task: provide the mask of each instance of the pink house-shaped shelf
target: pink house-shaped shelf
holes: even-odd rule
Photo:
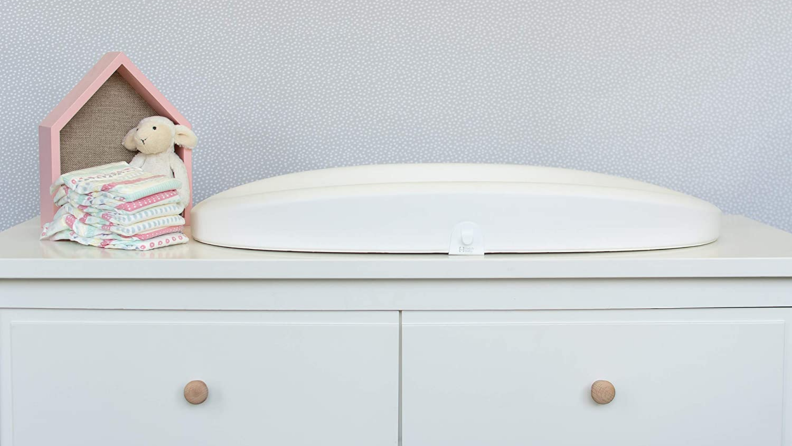
[[[41,224],[52,221],[56,208],[49,190],[51,185],[62,173],[117,161],[129,161],[136,154],[123,148],[121,142],[127,131],[132,128],[144,117],[154,115],[165,116],[175,123],[191,127],[189,123],[126,56],[120,52],[111,52],[104,55],[100,60],[62,101],[47,116],[39,126]],[[192,151],[176,145],[176,153],[185,163],[192,192]],[[190,204],[184,214],[189,224]]]

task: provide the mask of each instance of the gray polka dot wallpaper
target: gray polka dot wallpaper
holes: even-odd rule
[[[223,190],[258,179],[308,169],[376,163],[459,162],[535,164],[603,172],[655,183],[713,202],[727,213],[743,214],[792,232],[792,2],[783,0],[690,1],[686,0],[474,1],[416,0],[346,0],[128,1],[4,0],[0,5],[0,146],[5,159],[0,165],[0,230],[38,215],[38,124],[107,51],[123,51],[192,123],[200,141],[194,152],[194,188],[197,201]]]

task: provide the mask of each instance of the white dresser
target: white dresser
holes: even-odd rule
[[[725,217],[720,241],[696,248],[634,253],[482,256],[297,254],[234,250],[195,243],[142,253],[101,250],[64,242],[38,242],[38,219],[0,233],[0,442],[3,446],[260,445],[418,446],[631,445],[792,445],[792,316],[792,235],[740,217]],[[603,380],[595,397],[604,403],[613,389],[616,397],[605,405],[593,401],[592,383]]]

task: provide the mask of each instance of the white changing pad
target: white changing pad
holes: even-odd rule
[[[253,182],[215,195],[195,206],[192,212],[192,234],[197,241],[218,246],[281,251],[387,253],[445,253],[456,254],[625,251],[694,246],[709,243],[719,237],[721,211],[712,204],[678,192],[634,180],[589,172],[532,166],[470,164],[414,164],[361,166],[302,172]]]

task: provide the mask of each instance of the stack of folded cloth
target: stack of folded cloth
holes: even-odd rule
[[[52,222],[45,225],[40,239],[61,240],[71,240],[82,244],[104,248],[132,250],[147,250],[186,243],[188,239],[182,232],[185,221],[181,214],[184,209],[177,191],[181,184],[178,180],[148,173],[125,162],[119,162],[63,174],[51,187],[55,203],[59,208]]]

